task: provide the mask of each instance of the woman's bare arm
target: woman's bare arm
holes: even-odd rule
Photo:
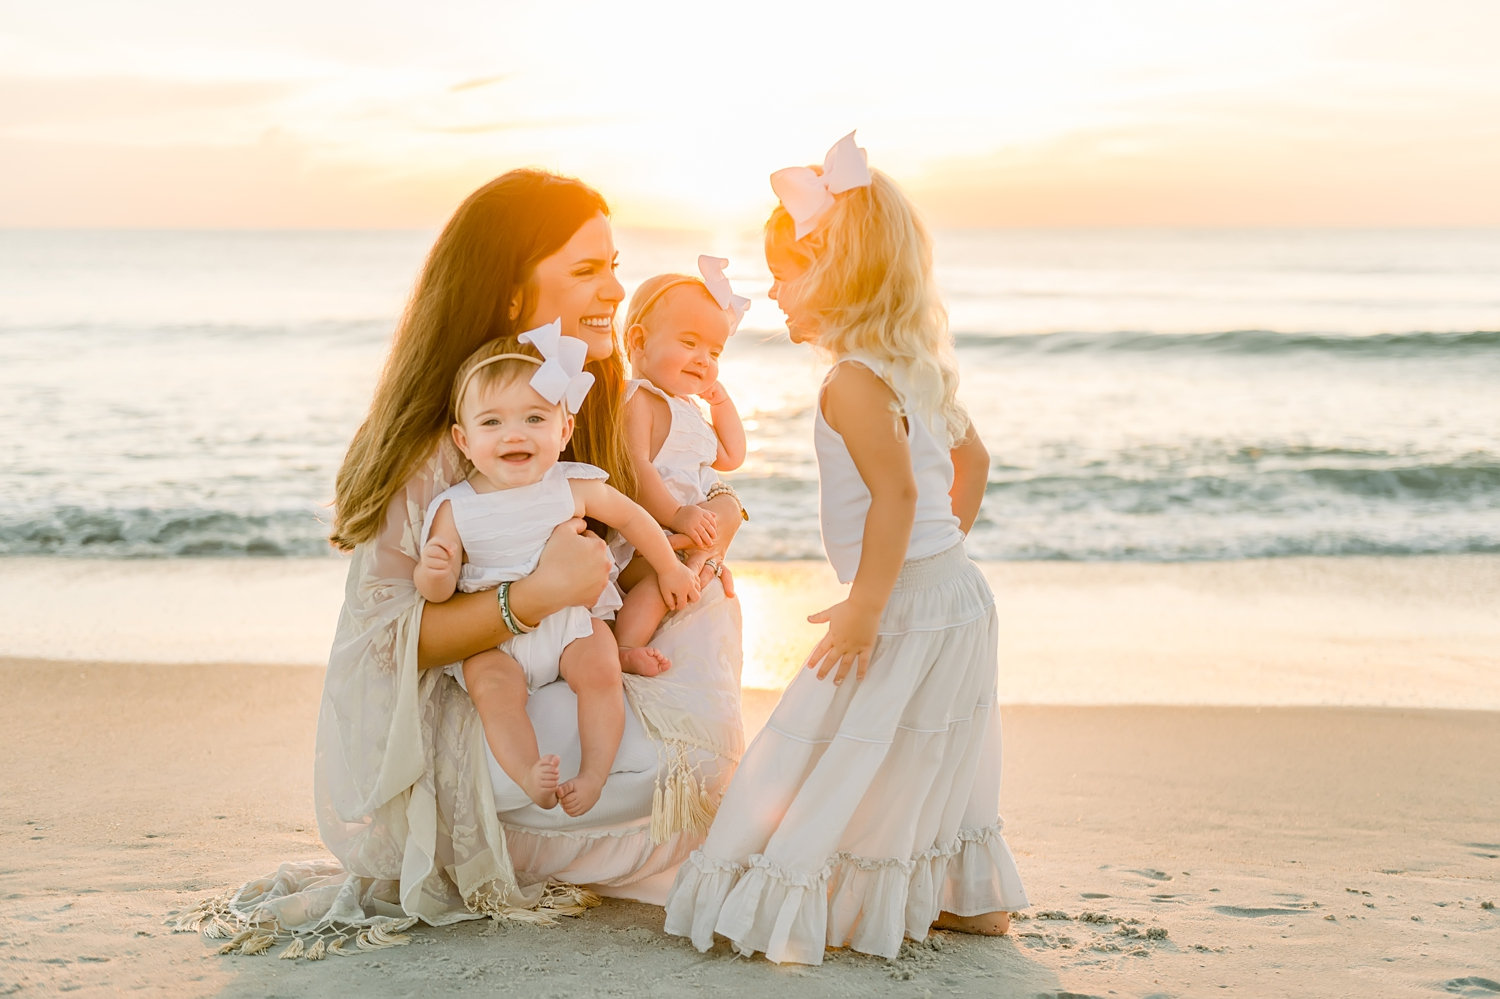
[[[573,519],[554,529],[534,572],[511,585],[509,592],[511,609],[523,624],[532,624],[568,606],[592,606],[607,583],[612,564],[606,543],[585,531],[583,519]],[[513,636],[503,623],[495,591],[485,591],[471,594],[457,594],[443,603],[429,604],[423,610],[418,645],[418,665],[421,670],[453,663],[494,647]]]

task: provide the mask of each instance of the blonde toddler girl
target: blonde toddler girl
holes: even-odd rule
[[[978,511],[988,472],[988,455],[955,395],[958,369],[932,274],[930,238],[904,195],[886,175],[870,170],[851,133],[831,150],[822,169],[792,168],[771,176],[781,202],[766,225],[766,255],[792,340],[813,344],[834,361],[817,398],[814,435],[820,482],[820,516],[825,548],[840,581],[850,584],[847,599],[808,618],[829,627],[740,763],[704,845],[680,869],[666,906],[666,929],[706,950],[719,933],[744,955],[762,951],[772,961],[821,964],[825,946],[844,946],[891,959],[905,937],[923,939],[932,925],[990,934],[1006,932],[1009,910],[1028,904],[999,820],[1000,731],[996,700],[997,621],[990,589],[962,545]]]

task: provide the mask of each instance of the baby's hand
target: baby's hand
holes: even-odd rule
[[[711,548],[716,540],[716,515],[696,505],[684,505],[679,508],[666,526],[675,532],[687,536],[697,548]]]
[[[456,548],[449,542],[435,538],[427,543],[422,550],[419,564],[422,569],[437,574],[443,574],[452,572],[457,552]]]
[[[696,573],[681,563],[676,563],[665,572],[657,571],[657,581],[660,592],[669,609],[677,610],[698,599],[701,591]]]
[[[841,684],[852,666],[856,672],[856,679],[864,679],[877,638],[880,611],[862,608],[845,600],[807,618],[810,623],[829,623],[828,631],[817,644],[807,660],[806,668],[817,669],[818,680],[824,679],[832,669],[835,686]]]
[[[711,407],[719,405],[730,400],[730,397],[720,381],[716,380],[711,386],[699,394],[700,398]]]

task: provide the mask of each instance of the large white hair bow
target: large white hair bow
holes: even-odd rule
[[[855,132],[851,132],[832,146],[825,157],[821,176],[807,167],[791,167],[776,171],[770,177],[770,185],[795,223],[795,238],[800,239],[812,231],[834,205],[834,196],[854,188],[868,186],[871,182],[866,150],[855,144]]]
[[[576,414],[595,379],[593,374],[582,370],[587,357],[587,345],[583,340],[562,335],[560,319],[521,334],[518,338],[519,342],[532,344],[542,355],[544,360],[530,381],[530,386],[550,402],[556,403],[565,398],[569,413]]]
[[[698,259],[698,266],[706,287],[720,308],[730,313],[730,336],[735,333],[740,322],[751,303],[750,299],[733,293],[730,283],[724,271],[728,264],[728,259],[701,254]]]

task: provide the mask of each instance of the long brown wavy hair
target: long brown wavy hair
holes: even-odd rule
[[[449,394],[453,379],[462,361],[488,340],[501,338],[513,344],[534,299],[533,277],[536,264],[561,248],[592,216],[610,213],[603,197],[580,181],[535,169],[511,171],[480,187],[460,205],[435,242],[400,321],[367,416],[355,434],[337,476],[331,545],[346,551],[377,536],[390,500],[450,430]],[[568,457],[603,467],[615,487],[633,497],[637,488],[620,418],[625,369],[617,339],[610,357],[586,365],[596,378],[580,412]],[[519,319],[510,318],[511,302],[520,301]]]

